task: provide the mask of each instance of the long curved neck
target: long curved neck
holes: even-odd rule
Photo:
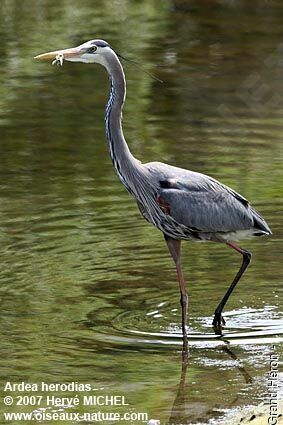
[[[131,153],[124,137],[122,127],[122,110],[126,94],[126,85],[125,78],[122,66],[117,57],[113,54],[110,61],[105,64],[110,80],[110,94],[106,108],[105,114],[106,136],[110,154],[114,166],[119,177],[128,190],[132,193],[131,183],[136,170],[138,171],[140,163]]]
[[[106,135],[110,153],[116,171],[120,179],[128,191],[137,199],[140,210],[146,219],[158,225],[157,220],[159,207],[156,201],[156,197],[157,185],[155,181],[148,172],[147,168],[138,161],[131,153],[124,137],[121,123],[122,117],[122,110],[125,99],[126,91],[126,85],[125,78],[122,66],[114,51],[109,58],[101,63],[107,70],[110,78],[110,94],[105,113]]]

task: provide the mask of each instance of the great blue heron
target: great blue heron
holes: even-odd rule
[[[98,63],[105,67],[109,75],[110,81],[110,94],[105,113],[106,136],[111,158],[116,171],[120,179],[128,191],[135,199],[144,218],[163,232],[170,253],[175,263],[177,272],[181,296],[183,341],[187,346],[187,333],[186,329],[188,300],[181,264],[181,240],[205,241],[223,242],[242,255],[242,264],[230,286],[215,311],[212,324],[217,331],[225,324],[222,314],[223,309],[228,299],[251,260],[251,253],[237,246],[233,241],[245,237],[267,235],[271,234],[271,230],[265,221],[243,196],[207,175],[179,168],[159,162],[152,162],[143,164],[132,155],[124,137],[121,123],[122,117],[122,110],[126,93],[126,84],[124,72],[118,55],[106,41],[100,40],[92,40],[73,48],[55,51],[38,55],[36,59],[51,60],[61,66],[64,60],[73,62]]]

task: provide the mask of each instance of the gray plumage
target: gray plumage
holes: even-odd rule
[[[180,240],[193,240],[197,241],[206,240],[224,242],[243,256],[242,266],[215,311],[213,325],[218,331],[225,322],[222,316],[222,311],[229,297],[251,260],[251,254],[232,242],[242,237],[266,235],[271,234],[270,229],[264,219],[254,210],[246,199],[236,192],[207,175],[182,169],[158,162],[143,164],[132,155],[125,140],[122,129],[122,110],[126,93],[126,84],[123,69],[118,56],[108,43],[102,40],[92,40],[75,48],[62,50],[43,54],[36,57],[38,59],[56,59],[52,62],[62,66],[63,60],[90,63],[98,63],[105,67],[109,75],[110,81],[110,94],[105,114],[106,137],[113,164],[120,179],[126,188],[136,200],[143,217],[163,232],[171,255],[176,265],[181,295],[182,315],[182,326],[184,342],[184,348],[188,347],[186,329],[188,298],[181,266],[180,253]]]
[[[248,201],[236,192],[212,178],[206,175],[186,170],[160,163],[144,164],[153,177],[158,180],[159,187],[158,192],[160,196],[170,207],[170,216],[180,225],[193,230],[193,239],[198,238],[202,240],[214,239],[215,235],[220,236],[224,239],[237,239],[241,236],[251,236],[271,233],[268,225],[250,205]],[[185,236],[184,239],[191,239]]]
[[[109,46],[103,57],[103,64],[108,71],[110,78],[110,94],[105,117],[107,139],[110,153],[114,166],[119,177],[126,188],[136,199],[144,217],[170,237],[183,239],[204,240],[214,240],[219,238],[236,240],[240,237],[264,234],[269,234],[270,230],[266,222],[252,209],[247,200],[228,187],[223,185],[209,176],[157,162],[142,164],[134,158],[129,149],[124,138],[121,125],[122,109],[126,93],[124,72],[117,56]],[[166,213],[158,201],[159,197],[171,206]]]

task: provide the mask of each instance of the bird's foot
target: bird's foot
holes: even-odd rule
[[[217,311],[214,316],[214,318],[212,323],[214,330],[216,334],[221,334],[222,332],[222,326],[225,326],[226,323],[221,313],[217,313]]]

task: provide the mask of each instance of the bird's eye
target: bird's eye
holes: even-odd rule
[[[88,49],[88,53],[93,53],[97,50],[97,46],[93,46]]]

